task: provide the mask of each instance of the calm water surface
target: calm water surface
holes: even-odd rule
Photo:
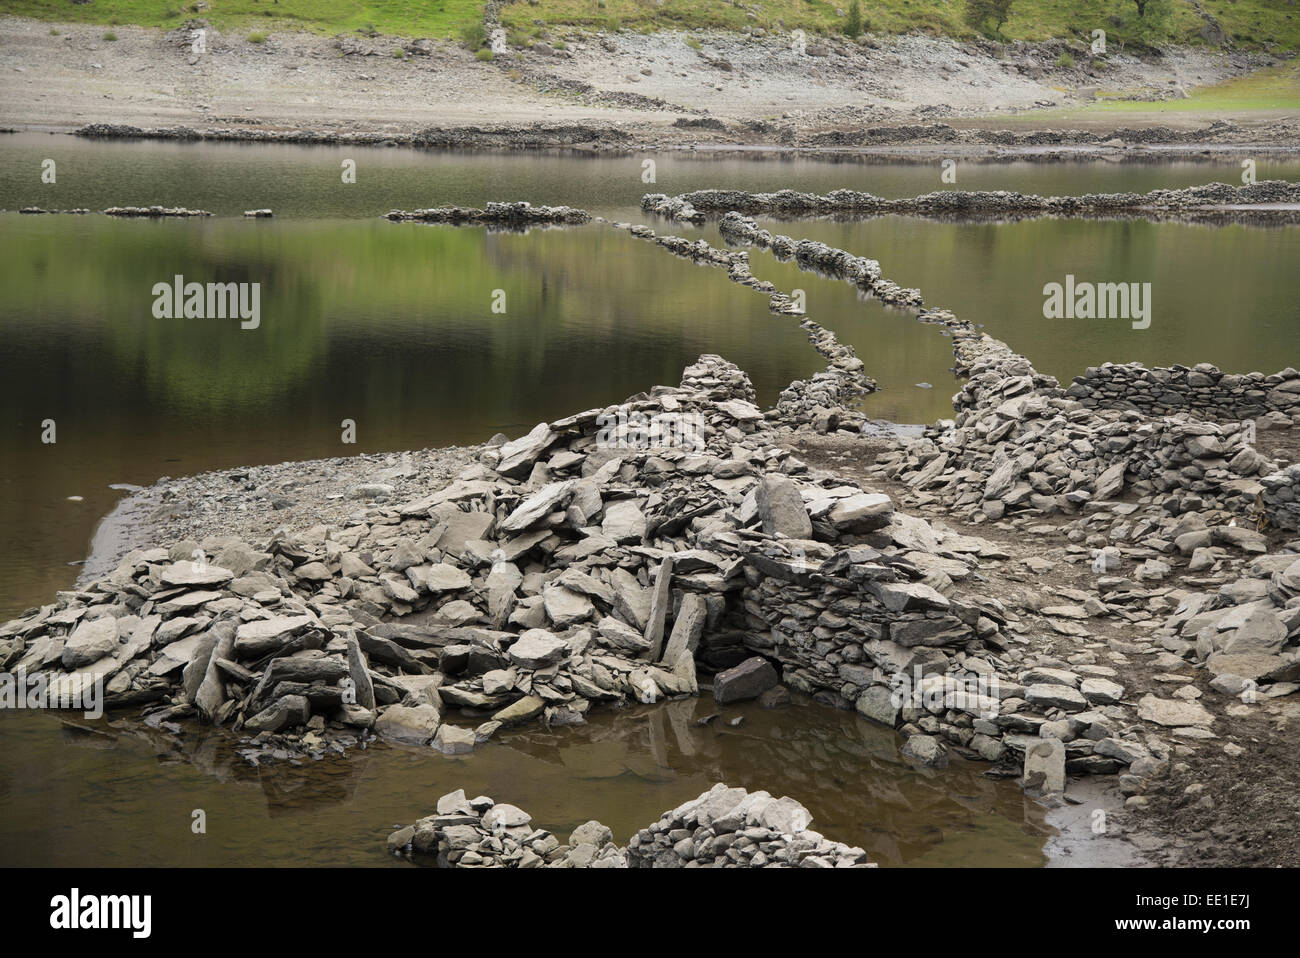
[[[233,753],[229,736],[196,730],[181,745],[169,734],[123,720],[93,722],[22,712],[4,716],[0,754],[0,862],[7,865],[144,866],[322,865],[377,866],[401,863],[384,851],[389,832],[433,812],[438,797],[457,788],[517,804],[562,839],[592,817],[608,825],[620,843],[667,811],[720,782],[797,797],[814,815],[814,827],[829,837],[863,847],[882,865],[1035,866],[1044,864],[1045,814],[1013,781],[986,779],[981,765],[958,765],[940,773],[915,771],[900,763],[895,733],[861,718],[816,705],[767,712],[752,704],[725,707],[722,719],[700,728],[694,722],[714,710],[711,700],[683,700],[662,706],[596,711],[586,725],[548,731],[535,727],[503,734],[468,756],[447,757],[425,750],[378,745],[319,762],[253,768]],[[207,834],[190,832],[193,810],[206,812]]]

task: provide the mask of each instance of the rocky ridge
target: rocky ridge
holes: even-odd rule
[[[792,424],[807,425],[822,433],[842,427],[855,428],[866,420],[855,407],[855,400],[876,390],[877,384],[865,374],[863,362],[856,356],[852,347],[841,344],[833,332],[805,316],[801,305],[770,282],[757,279],[750,271],[747,252],[717,249],[702,239],[692,241],[682,237],[656,234],[649,226],[613,222],[613,228],[626,230],[635,237],[650,241],[676,255],[701,265],[727,269],[728,280],[769,295],[769,311],[782,315],[803,316],[800,322],[815,350],[827,360],[827,368],[809,380],[797,380],[781,391],[775,410],[775,417]]]
[[[1300,185],[1278,179],[1240,186],[1217,183],[1181,189],[1151,191],[1145,194],[1129,193],[1090,194],[1046,197],[1009,191],[940,191],[920,196],[891,199],[853,190],[836,190],[824,195],[788,190],[765,194],[733,190],[699,190],[672,197],[648,193],[642,200],[643,209],[671,219],[700,223],[706,215],[730,213],[786,217],[911,215],[954,219],[1007,218],[1030,216],[1054,216],[1061,217],[1130,215],[1146,218],[1162,214],[1193,214],[1201,211],[1236,210],[1272,215],[1267,205],[1282,206],[1275,213],[1288,216],[1300,199]]]
[[[410,221],[456,225],[477,224],[499,225],[518,228],[536,225],[579,225],[590,221],[590,215],[584,210],[563,206],[535,206],[525,201],[515,202],[489,202],[484,209],[454,207],[425,209],[410,211],[392,210],[384,216],[391,221]]]

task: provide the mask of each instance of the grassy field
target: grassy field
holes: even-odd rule
[[[481,21],[483,0],[294,0],[210,0],[205,4],[164,0],[100,0],[87,4],[74,4],[69,0],[4,0],[0,5],[0,12],[52,21],[95,23],[109,25],[137,25],[175,28],[191,17],[204,17],[222,32],[256,31],[263,33],[299,28],[330,34],[372,30],[386,35],[439,38],[458,36],[464,26]]]
[[[152,0],[103,0],[77,5],[70,0],[5,0],[5,13],[57,21],[172,26],[191,16],[203,15],[221,30],[271,31],[297,27],[327,33],[371,29],[387,35],[449,37],[482,17],[483,0],[210,0],[206,5]],[[842,30],[850,0],[519,0],[502,8],[501,21],[513,35],[541,36],[547,28],[570,26],[609,30],[622,28],[640,30],[711,28],[739,30],[747,26],[824,33]],[[1145,21],[1139,18],[1134,0],[1014,0],[1009,17],[998,34],[1003,38],[1032,40],[1087,36],[1093,29],[1105,29],[1111,44],[1201,42],[1204,23],[1190,0],[1151,0],[1153,8],[1164,2],[1168,10],[1163,17],[1149,11]],[[1201,0],[1201,7],[1216,20],[1226,36],[1239,46],[1300,49],[1300,8],[1282,0]],[[874,33],[921,33],[969,38],[975,34],[965,19],[965,0],[861,0],[865,26]]]
[[[1218,84],[1194,89],[1187,98],[1171,100],[1157,103],[1121,100],[1104,93],[1097,102],[1060,111],[1047,111],[1036,114],[1035,122],[1043,122],[1055,116],[1099,118],[1106,115],[1115,115],[1119,121],[1127,114],[1196,113],[1207,116],[1228,115],[1251,112],[1271,112],[1300,114],[1300,63],[1292,61]]]

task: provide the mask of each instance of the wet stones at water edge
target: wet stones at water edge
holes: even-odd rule
[[[437,863],[440,867],[473,868],[828,868],[873,867],[863,849],[831,841],[810,828],[812,815],[792,798],[775,799],[765,791],[749,792],[720,783],[698,797],[662,815],[659,820],[635,834],[625,848],[617,845],[609,828],[594,820],[575,828],[564,845],[551,832],[532,826],[532,816],[520,808],[482,796],[469,800],[461,789],[438,800],[436,813],[389,835],[388,852]]]
[[[626,852],[613,843],[612,831],[593,820],[573,830],[567,844],[563,844],[549,831],[535,827],[530,814],[517,806],[497,802],[486,796],[467,799],[462,789],[440,797],[435,813],[392,833],[387,842],[389,852],[442,867],[463,868],[627,868]]]
[[[697,670],[712,675],[721,698],[763,696],[782,685],[902,731],[912,760],[937,766],[953,751],[1018,775],[1030,744],[1045,731],[1071,743],[1065,767],[1072,775],[1160,765],[1168,750],[1134,722],[1109,674],[1053,662],[1020,647],[1011,630],[1022,626],[972,577],[982,565],[1009,557],[997,544],[897,510],[890,498],[845,479],[813,472],[789,450],[789,428],[778,410],[760,411],[745,373],[713,355],[686,368],[679,387],[657,387],[610,409],[594,409],[539,426],[516,439],[496,438],[453,480],[401,501],[360,499],[346,521],[276,535],[259,547],[225,537],[130,553],[114,572],[0,628],[0,668],[101,673],[109,708],[150,703],[148,721],[169,722],[192,716],[244,733],[251,756],[317,755],[376,734],[399,746],[464,752],[519,723],[575,724],[599,704],[656,701],[697,694]],[[704,449],[647,448],[599,429],[621,407],[649,415],[698,413]],[[107,617],[117,621],[116,644],[81,643],[77,632]]]

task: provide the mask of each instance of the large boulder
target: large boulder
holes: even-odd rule
[[[73,669],[90,664],[112,653],[117,649],[119,642],[118,620],[110,615],[88,621],[82,621],[66,641],[62,654],[62,663],[65,669]]]
[[[568,645],[565,639],[543,629],[529,629],[509,648],[508,655],[512,662],[521,668],[530,669],[540,669],[561,661],[568,656]]]
[[[756,492],[756,502],[764,533],[771,535],[780,535],[794,539],[808,539],[812,537],[812,524],[798,487],[789,477],[773,474],[764,477],[759,483]]]
[[[717,703],[722,704],[755,699],[765,691],[779,684],[779,677],[769,661],[759,656],[753,656],[730,669],[717,673],[714,679],[714,698]]]
[[[416,706],[392,705],[383,711],[376,722],[374,729],[377,735],[388,740],[405,744],[426,745],[434,738],[441,720],[439,710],[434,705],[424,704]]]

